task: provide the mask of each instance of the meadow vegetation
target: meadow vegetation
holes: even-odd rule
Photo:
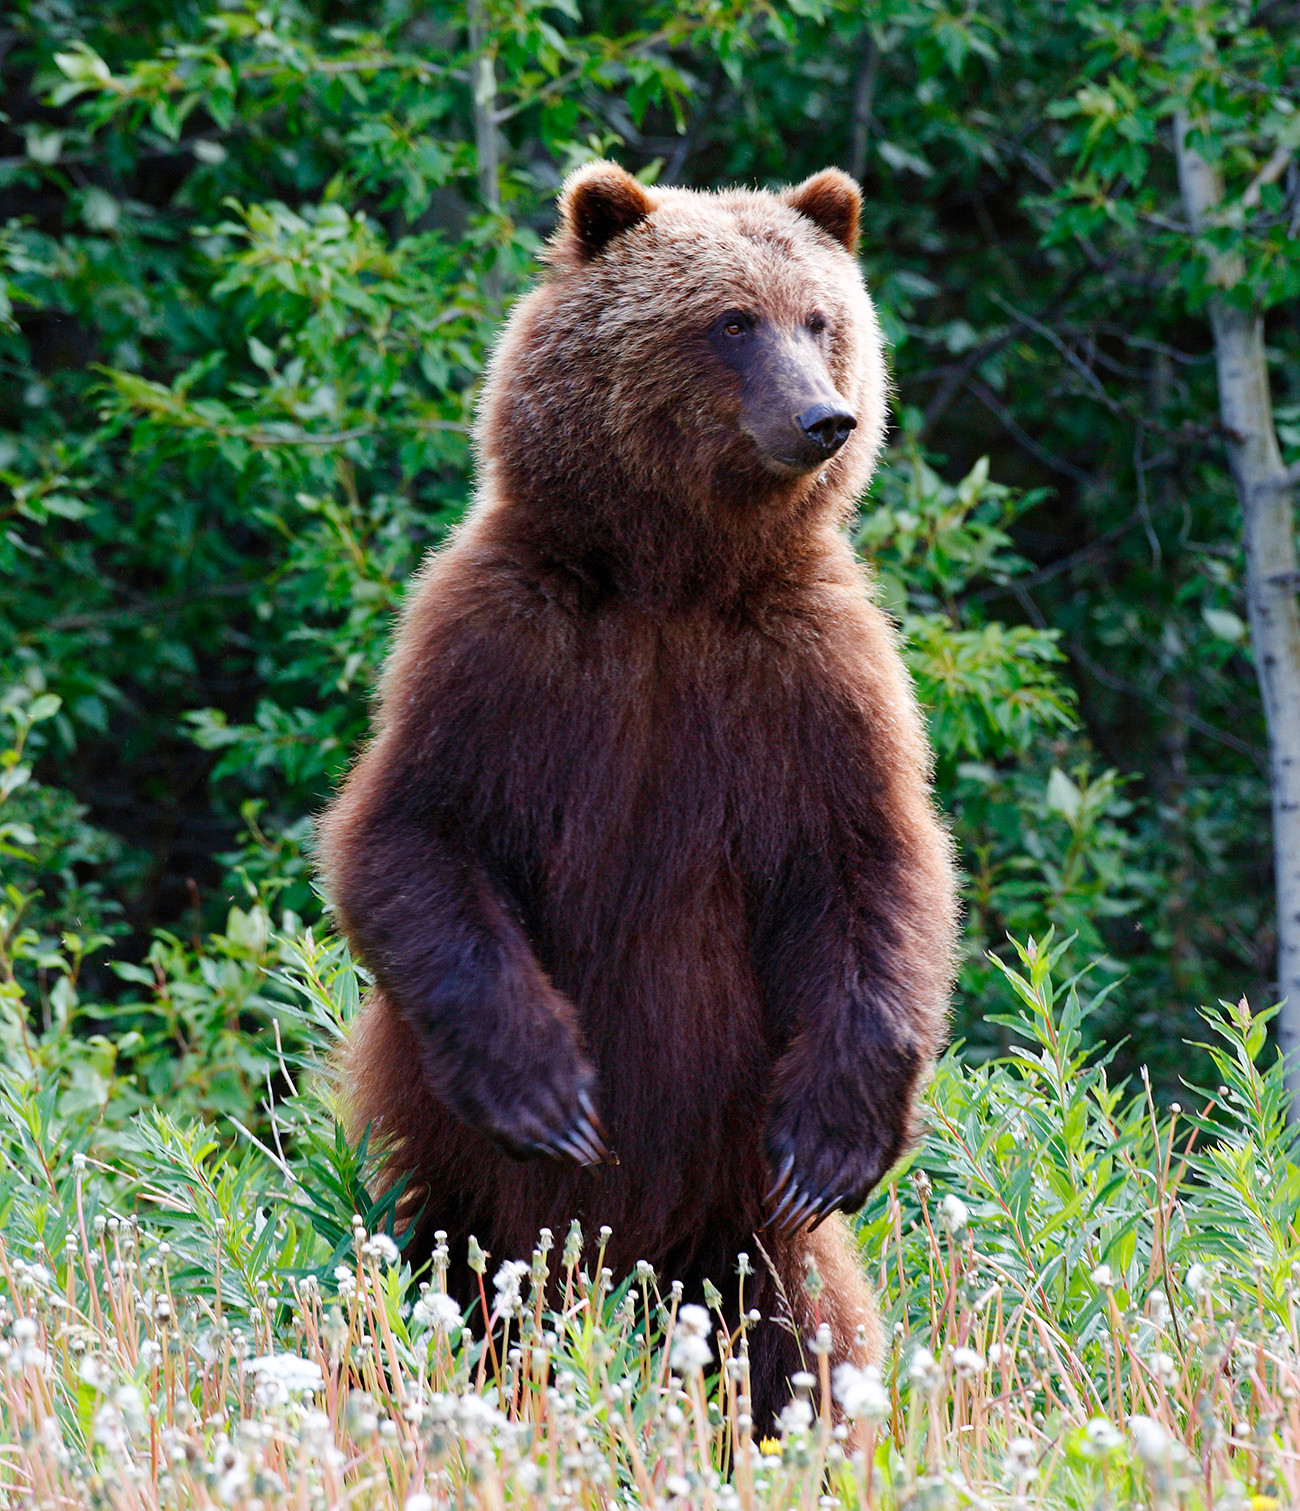
[[[1300,14],[1292,2],[853,0],[413,4],[400,0],[16,0],[0,29],[0,1498],[21,1507],[678,1506],[1276,1507],[1300,1503],[1300,1156],[1276,1050],[1268,733],[1255,684],[1240,521],[1217,406],[1207,300],[1261,314],[1284,455],[1300,449]],[[440,1260],[412,1274],[392,1212],[336,1125],[328,1060],[366,988],[310,881],[310,822],[366,732],[369,699],[411,571],[462,515],[472,490],[467,436],[485,355],[504,311],[532,276],[564,171],[602,153],[662,183],[783,182],[839,161],[865,185],[864,266],[889,339],[896,419],[886,460],[849,529],[899,629],[931,726],[938,794],[962,851],[967,924],[952,1047],[928,1091],[926,1134],[854,1221],[889,1339],[879,1371],[831,1378],[816,1336],[779,1435],[757,1443],[745,1413],[746,1329],[728,1336],[715,1309],[681,1307],[671,1275],[609,1276],[600,1233],[540,1233],[534,1257],[483,1255],[479,1301],[464,1315],[443,1293]],[[1221,205],[1197,228],[1182,213],[1176,159],[1190,144],[1219,174]]]
[[[143,1507],[527,1506],[1082,1506],[1281,1507],[1300,1497],[1300,1153],[1266,1019],[1243,1001],[1203,1014],[1213,1084],[1162,1110],[1147,1079],[1119,1085],[1081,1032],[1110,990],[1060,976],[1064,944],[1026,942],[1010,964],[993,956],[1011,1054],[979,1064],[950,1051],[926,1094],[927,1133],[855,1220],[863,1261],[878,1286],[888,1345],[878,1370],[828,1369],[829,1333],[812,1337],[778,1436],[757,1442],[746,1409],[747,1325],[729,1333],[718,1307],[680,1306],[680,1288],[645,1264],[618,1282],[602,1263],[605,1234],[541,1232],[531,1263],[479,1254],[479,1301],[465,1313],[445,1292],[445,1249],[413,1273],[394,1228],[392,1195],[375,1204],[365,1190],[367,1147],[349,1148],[333,1116],[329,1055],[357,1009],[364,983],[342,945],[252,896],[198,945],[161,936],[143,966],[117,967],[141,989],[127,1034],[78,1033],[78,1024],[116,1011],[80,1000],[77,969],[90,942],[68,934],[54,951],[10,913],[0,934],[5,1057],[0,1083],[0,1485],[14,1504]],[[30,779],[21,748],[30,721],[55,714],[49,697],[20,713],[3,765],[6,802]],[[760,1233],[737,1274],[715,1276],[715,1302],[765,1261]],[[0,843],[28,837],[0,806]],[[29,1001],[21,978],[34,965],[41,995]]]

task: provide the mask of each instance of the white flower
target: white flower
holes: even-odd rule
[[[781,1429],[787,1434],[793,1434],[805,1432],[810,1428],[813,1420],[813,1412],[811,1404],[807,1400],[797,1399],[789,1402],[781,1412],[779,1420]]]
[[[141,1343],[139,1351],[139,1361],[142,1368],[146,1370],[152,1370],[161,1364],[163,1353],[161,1346],[154,1339],[146,1339]]]
[[[1093,1448],[1102,1453],[1110,1452],[1122,1443],[1121,1435],[1110,1421],[1103,1417],[1095,1417],[1088,1422],[1085,1429],[1086,1438]]]
[[[1147,1415],[1135,1414],[1129,1417],[1129,1425],[1138,1452],[1141,1458],[1150,1464],[1164,1464],[1169,1457],[1173,1440],[1162,1424]]]
[[[1186,1287],[1194,1294],[1199,1296],[1208,1293],[1211,1287],[1213,1278],[1209,1268],[1199,1263],[1194,1263],[1189,1269],[1186,1276]]]
[[[396,1266],[400,1259],[400,1252],[397,1245],[389,1235],[382,1233],[375,1233],[362,1248],[363,1256],[368,1259],[376,1259],[390,1266]]]
[[[48,1289],[53,1281],[53,1275],[47,1267],[39,1263],[32,1263],[24,1266],[15,1265],[17,1286],[20,1290],[29,1291],[39,1289]]]
[[[908,1370],[908,1380],[929,1392],[937,1388],[941,1377],[940,1368],[937,1361],[929,1350],[923,1346],[919,1346],[914,1354]]]
[[[1166,1385],[1170,1384],[1177,1378],[1178,1372],[1176,1361],[1168,1353],[1158,1352],[1153,1356],[1152,1363],[1154,1371],[1159,1379]]]
[[[957,1347],[952,1350],[952,1359],[954,1368],[958,1376],[964,1379],[971,1379],[983,1373],[986,1366],[985,1358],[975,1349],[968,1347]]]
[[[404,1503],[404,1511],[433,1511],[434,1505],[433,1497],[426,1493],[416,1493],[407,1497]]]
[[[969,1220],[969,1212],[967,1207],[956,1195],[948,1194],[942,1200],[939,1207],[939,1216],[942,1226],[955,1236],[967,1227]]]
[[[1099,1264],[1091,1273],[1092,1283],[1099,1288],[1107,1290],[1114,1288],[1115,1281],[1112,1269],[1108,1264]]]
[[[708,1311],[702,1306],[695,1304],[685,1304],[678,1311],[677,1326],[681,1333],[707,1339],[711,1330],[711,1321]]]
[[[144,1406],[139,1390],[132,1383],[120,1387],[114,1394],[114,1403],[122,1413],[129,1430],[133,1432],[140,1432],[144,1430],[145,1423]]]
[[[881,1373],[874,1365],[861,1369],[847,1361],[838,1365],[833,1374],[833,1392],[848,1418],[853,1420],[864,1419],[874,1423],[885,1420],[890,1415],[890,1398],[883,1385]]]
[[[691,1332],[679,1332],[674,1339],[671,1352],[671,1361],[673,1368],[682,1374],[688,1374],[703,1370],[712,1361],[712,1353],[708,1340]]]
[[[87,1354],[82,1361],[79,1372],[81,1380],[97,1391],[105,1392],[111,1387],[113,1376],[108,1364],[99,1356]]]
[[[1007,1445],[1004,1460],[1004,1470],[1017,1481],[1026,1482],[1035,1477],[1037,1473],[1036,1465],[1037,1453],[1034,1443],[1029,1438],[1018,1437],[1011,1440]]]
[[[499,1315],[511,1314],[518,1309],[521,1299],[521,1284],[529,1269],[528,1265],[520,1261],[507,1261],[500,1267],[493,1280],[493,1284],[497,1299],[495,1309]]]
[[[424,1295],[415,1304],[412,1311],[412,1319],[417,1327],[425,1329],[431,1328],[441,1332],[451,1332],[463,1326],[463,1317],[459,1307],[453,1298],[444,1293],[436,1292]]]
[[[106,1403],[96,1412],[93,1422],[93,1433],[94,1441],[102,1445],[113,1455],[120,1456],[125,1452],[128,1446],[121,1415],[115,1406]]]
[[[991,1368],[1000,1368],[1004,1363],[1008,1365],[1014,1363],[1014,1350],[1013,1346],[995,1343],[989,1346],[987,1358]]]
[[[286,1393],[315,1391],[323,1388],[324,1382],[320,1366],[313,1361],[290,1354],[273,1354],[254,1358],[248,1362],[247,1369],[258,1377],[259,1382],[278,1384]]]

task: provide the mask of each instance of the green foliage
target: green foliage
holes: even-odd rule
[[[613,152],[651,181],[785,180],[838,158],[866,185],[864,262],[890,341],[901,428],[852,531],[893,614],[930,720],[940,793],[967,871],[968,947],[956,1020],[975,1054],[1005,1046],[984,1017],[998,990],[985,952],[1054,926],[1109,975],[1128,972],[1124,1004],[1090,1021],[1169,1088],[1202,1000],[1266,991],[1271,951],[1263,735],[1245,631],[1235,507],[1213,415],[1213,375],[1199,321],[1209,251],[1241,253],[1240,296],[1270,307],[1285,442],[1297,332],[1284,310],[1295,285],[1294,38],[1300,31],[1218,3],[951,8],[899,0],[872,9],[834,0],[776,9],[742,0],[648,7],[486,4],[481,48],[458,6],[315,8],[295,4],[56,9],[24,0],[1,68],[13,100],[0,167],[0,510],[0,682],[62,703],[32,736],[37,776],[16,797],[36,846],[5,860],[34,938],[20,964],[48,1022],[69,1009],[68,973],[39,961],[65,935],[122,937],[126,972],[82,946],[101,1011],[87,1033],[139,1034],[140,1096],[184,1085],[195,1109],[234,1106],[264,1082],[265,962],[250,941],[278,910],[317,925],[309,862],[311,819],[366,734],[370,696],[412,571],[461,516],[470,494],[468,433],[485,355],[504,310],[532,276],[562,173],[595,152]],[[1229,187],[1221,222],[1193,241],[1178,212],[1169,119],[1184,107]],[[499,170],[479,162],[479,124],[492,110]],[[199,1066],[190,1051],[220,1021],[213,1059]]]

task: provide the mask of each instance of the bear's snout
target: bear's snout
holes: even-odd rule
[[[856,415],[845,407],[824,403],[817,403],[795,417],[795,422],[819,460],[827,459],[840,449],[857,423]]]

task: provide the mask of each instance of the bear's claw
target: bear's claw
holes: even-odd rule
[[[585,1114],[561,1136],[550,1143],[548,1151],[571,1159],[580,1165],[595,1165],[605,1163],[609,1160],[609,1152],[605,1141],[590,1117]]]
[[[777,1177],[763,1199],[764,1206],[770,1206],[776,1201],[790,1177],[793,1167],[793,1156],[789,1154],[784,1161]]]

